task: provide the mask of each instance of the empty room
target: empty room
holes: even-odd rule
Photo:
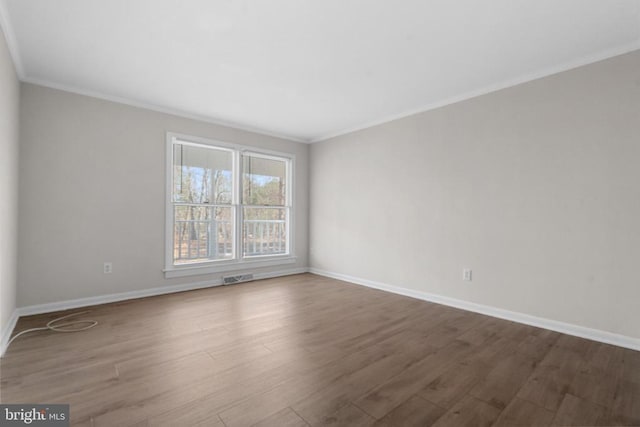
[[[182,0],[0,0],[0,426],[213,426],[640,426],[640,267],[640,0]]]

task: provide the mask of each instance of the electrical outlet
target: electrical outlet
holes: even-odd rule
[[[463,268],[463,281],[472,281],[472,270],[470,269],[465,268],[464,270]]]
[[[112,269],[112,263],[110,262],[105,262],[104,265],[104,271],[103,269],[104,274],[111,274],[113,270]]]

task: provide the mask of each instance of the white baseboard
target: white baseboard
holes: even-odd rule
[[[302,268],[289,269],[278,271],[263,273],[254,274],[254,280],[259,280],[278,277],[307,273],[310,271],[307,267],[300,267]]]
[[[443,296],[396,286],[370,280],[314,268],[297,268],[285,270],[255,274],[253,279],[257,280],[305,273],[307,272],[397,294],[440,304],[512,321],[618,346],[640,351],[640,339],[595,329],[511,311]],[[135,291],[28,306],[19,308],[14,311],[8,323],[3,329],[0,338],[0,357],[4,355],[10,337],[19,317],[65,310],[139,298],[218,286],[222,284],[220,279],[204,281],[178,285],[158,287]]]
[[[147,297],[205,288],[218,286],[222,286],[222,280],[220,278],[212,280],[195,282],[184,284],[158,287],[113,294],[48,303],[28,306],[17,308],[13,313],[9,322],[3,330],[0,343],[0,355],[4,355],[5,349],[10,337],[19,317],[66,310],[109,303]],[[304,273],[308,272],[308,268],[295,268],[291,269],[254,274],[254,280],[258,280]]]
[[[15,327],[19,316],[18,311],[16,308],[12,313],[11,317],[10,317],[8,322],[2,330],[0,337],[0,357],[2,357],[6,350],[8,342]]]
[[[453,307],[486,315],[559,332],[570,335],[640,351],[640,339],[577,325],[530,315],[443,296],[396,286],[315,268],[309,268],[309,272],[315,274],[389,292]]]
[[[158,287],[126,292],[57,302],[34,305],[23,307],[17,309],[19,316],[25,316],[59,311],[108,303],[153,296],[218,286],[222,285],[222,279],[218,278],[212,280],[202,281],[176,285]],[[305,268],[297,268],[270,272],[254,274],[254,280],[304,273],[309,270]]]
[[[127,300],[147,297],[185,291],[199,289],[221,285],[221,279],[205,281],[169,286],[158,287],[126,292],[90,297],[27,306],[16,309],[21,317],[44,313],[48,313],[78,308],[103,304]]]

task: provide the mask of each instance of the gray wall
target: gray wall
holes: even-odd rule
[[[220,278],[221,274],[165,280],[162,271],[164,267],[165,157],[165,132],[170,131],[292,153],[296,154],[295,199],[295,243],[297,263],[268,269],[254,269],[256,273],[308,266],[308,145],[160,113],[29,84],[23,84],[21,110],[21,150],[18,306],[23,306],[117,293]],[[113,274],[103,275],[104,261],[113,261]]]
[[[622,56],[319,143],[311,148],[310,265],[314,268],[635,337],[640,337],[640,280],[638,274],[640,254],[640,51]],[[473,268],[473,282],[462,281],[462,268]]]
[[[18,187],[19,124],[19,92],[20,86],[2,29],[0,27],[0,198],[2,205],[0,209],[0,332],[4,331],[12,314],[16,307],[16,275]]]

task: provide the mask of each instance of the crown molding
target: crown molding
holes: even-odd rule
[[[80,88],[70,85],[62,84],[54,82],[48,80],[26,77],[21,79],[22,82],[80,95],[94,98],[161,113],[226,127],[257,134],[287,140],[293,142],[308,144],[311,141],[289,135],[249,126],[234,122],[217,119],[209,116],[191,113],[181,110],[146,102],[139,101],[128,98],[105,94],[101,92]]]
[[[323,141],[397,120],[446,106],[504,89],[522,84],[567,71],[614,57],[635,51],[640,49],[640,39],[632,43],[585,56],[535,72],[522,75],[516,78],[507,80],[486,86],[482,88],[454,96],[447,99],[426,104],[414,109],[407,110],[403,112],[386,116],[382,118],[344,129],[311,139],[310,143],[315,143]]]
[[[0,0],[0,27],[3,31],[19,80],[24,82],[91,97],[189,119],[287,140],[307,144],[320,142],[432,110],[549,76],[621,55],[640,49],[640,38],[631,43],[587,55],[531,73],[527,73],[516,78],[506,80],[441,100],[429,103],[397,113],[332,132],[313,138],[303,138],[229,121],[155,104],[81,88],[44,79],[33,78],[26,75],[10,20],[5,0]]]
[[[270,131],[265,129],[249,126],[204,115],[196,114],[151,103],[139,101],[128,98],[109,95],[98,91],[89,90],[48,80],[29,77],[25,72],[12,26],[10,20],[5,0],[0,0],[0,28],[3,32],[20,82],[28,83],[104,100],[184,118],[231,128],[244,131],[300,143],[309,143],[309,140],[282,133]]]
[[[19,79],[22,81],[25,76],[22,61],[20,56],[14,31],[10,21],[8,12],[5,0],[0,0],[0,29],[4,34],[8,49],[13,62],[13,64]]]

